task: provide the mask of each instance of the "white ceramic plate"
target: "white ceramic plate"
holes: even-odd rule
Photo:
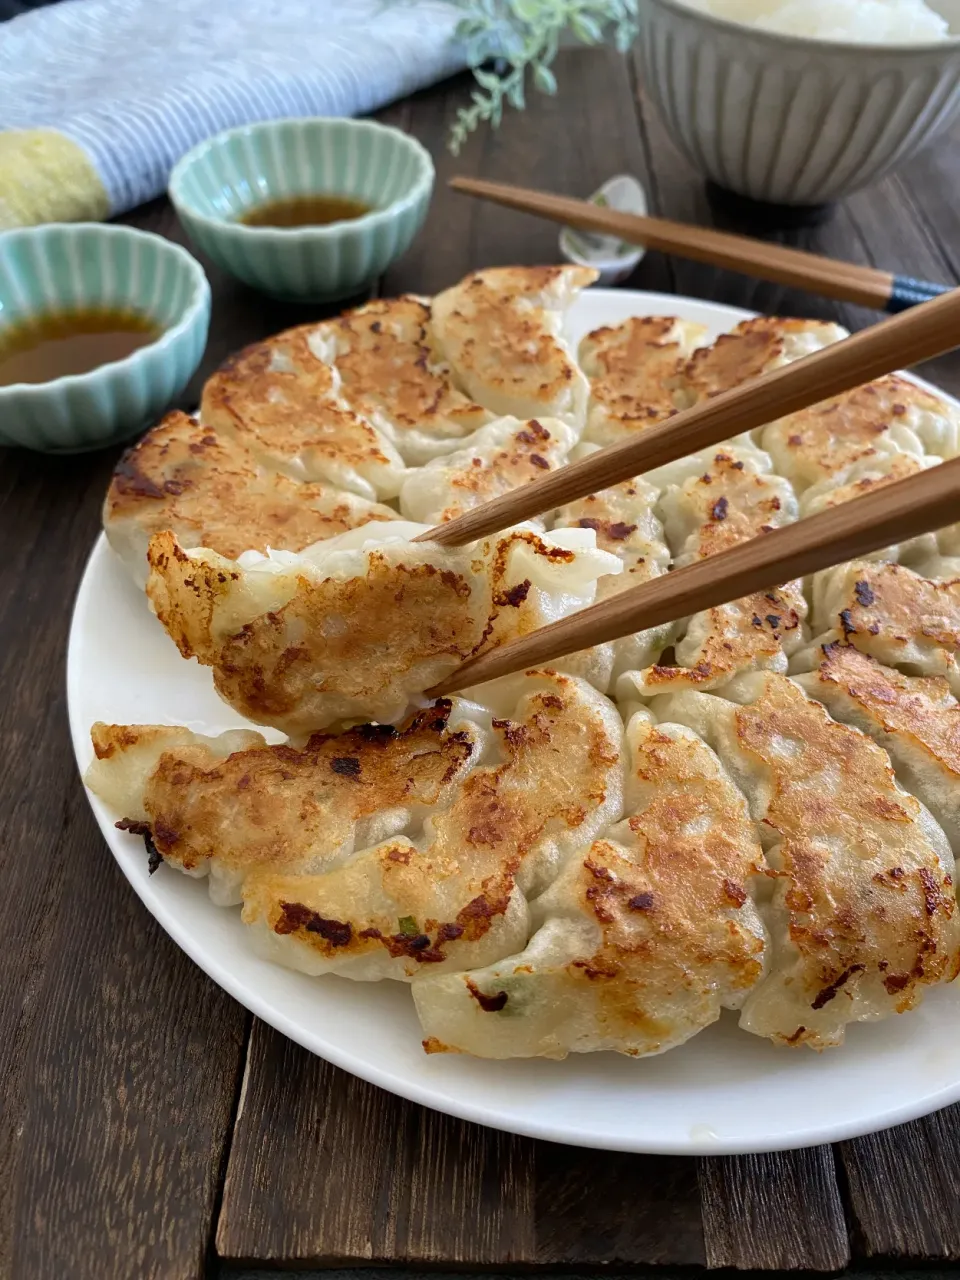
[[[455,1055],[424,1055],[410,991],[398,983],[358,984],[334,976],[314,979],[273,966],[251,954],[237,910],[212,906],[205,885],[163,866],[150,878],[142,840],[115,830],[115,815],[92,797],[92,807],[114,857],[152,915],[209,976],[259,1017],[309,1050],[367,1081],[418,1103],[483,1124],[552,1141],[609,1149],[657,1153],[712,1154],[772,1150],[838,1140],[915,1118],[960,1099],[960,986],[933,991],[920,1011],[876,1025],[851,1027],[845,1048],[823,1054],[782,1049],[738,1030],[733,1015],[664,1057],[636,1061],[610,1053],[572,1056],[565,1061],[486,1062]],[[81,770],[90,762],[89,726],[96,720],[125,723],[181,723],[208,734],[243,723],[215,696],[208,671],[183,661],[100,536],[83,577],[72,622],[68,661],[68,702],[74,746]],[[568,328],[574,342],[592,328],[640,314],[676,314],[721,333],[746,316],[746,312],[671,296],[591,289],[571,309]]]

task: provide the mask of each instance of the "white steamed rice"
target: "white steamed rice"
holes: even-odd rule
[[[852,41],[866,44],[887,43],[919,43],[947,39],[951,35],[947,21],[921,0],[682,0],[688,7],[772,32],[831,40]]]

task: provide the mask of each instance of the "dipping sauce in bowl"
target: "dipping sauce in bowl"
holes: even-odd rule
[[[433,187],[434,168],[428,152],[416,140],[398,130],[366,120],[318,117],[260,122],[231,129],[199,144],[179,161],[171,173],[168,193],[189,236],[219,267],[265,293],[290,300],[326,302],[362,294],[404,252],[423,223]]]
[[[337,195],[309,195],[270,201],[249,209],[240,216],[238,221],[247,226],[285,228],[325,225],[360,218],[370,212],[373,206],[353,198]]]
[[[50,223],[0,233],[0,444],[59,454],[102,448],[123,441],[156,420],[177,397],[199,365],[206,341],[210,314],[210,288],[200,264],[181,247],[154,235],[116,224]]]
[[[103,365],[121,360],[153,342],[160,336],[163,329],[148,317],[129,309],[89,308],[41,313],[0,329],[0,387],[20,383],[37,384],[52,381],[61,377],[87,373]]]

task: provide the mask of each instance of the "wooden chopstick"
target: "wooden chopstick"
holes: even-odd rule
[[[415,538],[451,546],[462,545],[608,487],[832,397],[895,370],[941,354],[960,345],[960,292],[959,288],[744,385],[721,394],[643,430],[634,437],[608,447],[497,498]]]
[[[571,653],[703,611],[859,557],[956,521],[960,486],[959,457],[798,522],[741,543],[731,549],[622,592],[537,631],[469,661],[427,693],[432,697],[444,696],[497,677],[542,666]]]
[[[945,293],[948,287],[894,274],[871,267],[850,263],[742,236],[667,220],[630,214],[576,199],[510,185],[456,176],[448,183],[453,190],[581,229],[612,235],[625,241],[829,297],[895,313]]]

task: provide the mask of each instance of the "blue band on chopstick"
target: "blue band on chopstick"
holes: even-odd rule
[[[951,287],[927,282],[904,276],[894,276],[891,293],[885,309],[888,313],[895,314],[932,299],[950,291]]]

